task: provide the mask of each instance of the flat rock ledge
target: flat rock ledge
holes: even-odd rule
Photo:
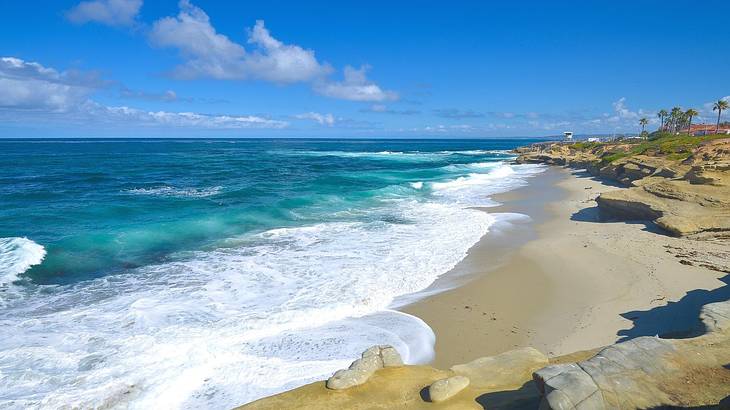
[[[688,339],[662,339],[655,337],[641,337],[607,347],[590,359],[576,363],[552,365],[535,372],[533,378],[542,396],[540,409],[622,409],[651,408],[671,406],[700,406],[717,400],[730,392],[730,371],[722,367],[730,362],[730,346],[728,334],[730,329],[730,301],[705,305],[700,316],[707,332],[704,336]]]
[[[575,144],[555,143],[542,143],[516,149],[518,163],[537,163],[566,166],[577,169],[585,169],[594,177],[617,182],[627,188],[603,193],[596,200],[602,213],[616,219],[627,220],[652,220],[660,227],[675,236],[694,237],[698,239],[716,238],[725,239],[730,238],[730,138],[706,141],[694,149],[689,157],[682,161],[667,156],[647,155],[633,155],[610,161],[611,149],[620,149],[622,144],[612,144],[598,150],[582,151],[575,148]]]

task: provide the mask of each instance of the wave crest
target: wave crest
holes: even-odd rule
[[[189,198],[201,198],[216,195],[222,190],[220,186],[205,188],[178,188],[170,186],[158,186],[160,187],[142,188],[135,188],[124,191],[125,193],[139,195],[144,195],[168,197]]]
[[[0,286],[7,285],[17,280],[19,276],[33,266],[41,263],[46,254],[44,247],[24,237],[10,237],[8,238],[0,238]]]

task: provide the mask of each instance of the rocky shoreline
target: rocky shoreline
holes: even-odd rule
[[[641,337],[607,347],[597,352],[582,352],[550,360],[535,349],[527,348],[510,351],[496,356],[481,358],[443,371],[429,366],[406,366],[395,361],[368,370],[368,376],[357,384],[333,387],[330,381],[339,379],[337,374],[326,382],[317,382],[242,406],[239,410],[254,410],[294,408],[301,409],[384,409],[396,408],[429,409],[539,408],[544,409],[626,409],[677,406],[681,407],[714,405],[726,409],[730,392],[730,372],[724,367],[730,360],[730,302],[707,304],[701,311],[703,336],[686,339],[663,339],[656,337]],[[385,346],[377,346],[363,353],[363,358],[353,361],[352,370],[362,366],[363,361],[375,357],[373,349],[393,349]],[[391,359],[398,354],[390,352]]]
[[[452,366],[447,371],[428,366],[402,365],[391,347],[380,346],[369,349],[347,369],[339,371],[329,380],[315,383],[244,405],[240,409],[371,409],[376,408],[445,409],[526,408],[576,409],[685,407],[730,408],[730,301],[723,300],[706,304],[694,314],[699,316],[696,326],[673,335],[635,337],[603,348],[556,357],[548,357],[533,348],[526,347]],[[730,139],[711,139],[692,146],[680,155],[667,155],[660,150],[636,150],[643,142],[599,144],[540,143],[518,149],[517,163],[539,163],[584,169],[594,177],[614,183],[617,189],[601,193],[595,201],[603,219],[650,222],[658,228],[655,233],[684,238],[667,249],[680,262],[730,274]],[[693,247],[691,243],[711,244],[712,252]]]
[[[702,143],[690,152],[689,156],[681,160],[671,156],[648,152],[634,155],[620,156],[634,148],[631,144],[620,143],[591,145],[556,143],[541,143],[518,149],[517,163],[540,163],[585,169],[592,175],[628,187],[601,194],[597,199],[600,210],[608,216],[626,220],[652,220],[660,227],[675,236],[689,236],[699,238],[730,238],[730,139],[714,139]]]

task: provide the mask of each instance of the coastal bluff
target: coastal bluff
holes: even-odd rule
[[[671,235],[698,238],[730,238],[730,138],[711,138],[666,136],[652,141],[597,143],[568,143],[552,142],[535,144],[517,149],[517,163],[538,163],[584,169],[592,176],[614,183],[623,188],[603,193],[595,199],[601,212],[606,217],[624,220],[650,220]]]
[[[365,381],[347,388],[327,388],[328,382],[316,382],[241,406],[238,410],[302,409],[306,410],[351,409],[487,409],[491,408],[548,409],[619,409],[712,406],[725,407],[730,396],[730,371],[726,368],[730,362],[730,301],[707,304],[702,310],[700,336],[682,339],[664,339],[648,336],[636,338],[595,351],[581,352],[550,359],[535,349],[525,348],[506,352],[496,356],[485,357],[444,370],[428,366],[401,365],[395,362],[390,366],[381,366],[371,372]],[[372,357],[369,348],[362,357]],[[362,359],[353,362],[355,368]]]

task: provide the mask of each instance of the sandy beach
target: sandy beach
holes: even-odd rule
[[[578,172],[551,166],[546,172],[530,180],[529,186],[494,197],[503,205],[487,210],[492,213],[518,213],[530,215],[530,222],[518,222],[509,227],[497,225],[471,249],[468,256],[450,273],[434,284],[435,289],[455,280],[460,285],[445,292],[437,293],[400,309],[423,319],[436,333],[434,366],[441,368],[524,346],[532,346],[552,357],[605,346],[630,337],[683,332],[697,324],[697,313],[701,305],[730,297],[726,283],[721,280],[727,274],[712,269],[680,263],[675,250],[706,252],[718,249],[722,245],[672,237],[663,234],[650,224],[600,221],[594,198],[602,192],[619,189]]]

